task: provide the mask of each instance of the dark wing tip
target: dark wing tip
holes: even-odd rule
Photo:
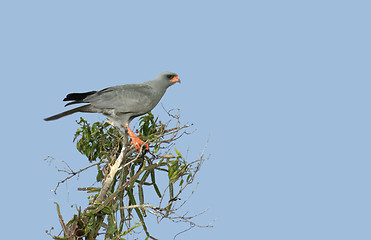
[[[93,94],[97,92],[95,91],[89,91],[91,92],[77,93],[71,93],[66,96],[63,100],[64,101],[81,101],[88,96]]]

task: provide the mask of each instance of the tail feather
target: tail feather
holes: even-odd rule
[[[70,102],[66,104],[65,103],[65,107],[69,106],[70,105],[77,104],[86,103],[83,101],[78,100]]]
[[[89,112],[91,105],[89,104],[90,105],[86,105],[82,106],[69,110],[66,111],[49,117],[44,119],[45,121],[49,121],[56,120],[65,116],[67,116],[77,112]]]

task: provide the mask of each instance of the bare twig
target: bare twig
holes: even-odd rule
[[[178,235],[179,237],[179,235],[184,233],[190,230],[194,227],[196,226],[192,224],[190,224],[190,227],[178,233],[174,236],[173,240],[175,240]]]
[[[56,169],[60,172],[64,172],[68,174],[69,174],[66,178],[58,182],[54,190],[51,190],[56,194],[58,187],[59,189],[60,184],[62,184],[73,177],[86,170],[92,167],[103,163],[103,161],[92,164],[88,166],[77,171],[72,170],[68,164],[64,161],[61,162],[64,162],[66,164],[69,169],[68,171],[66,170]]]

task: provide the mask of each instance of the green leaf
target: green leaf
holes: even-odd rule
[[[113,215],[111,215],[109,219],[110,219],[109,224],[107,231],[107,234],[113,234],[117,231],[117,227],[115,223],[114,222]]]
[[[94,217],[94,214],[91,212],[86,212],[85,215],[89,217]]]
[[[156,144],[154,150],[155,155],[159,150],[160,149],[159,145]]]
[[[139,200],[140,204],[144,204],[144,196],[143,191],[142,184],[141,184],[136,185],[138,186],[138,190]]]
[[[190,182],[192,175],[190,173],[187,178],[187,182]]]
[[[104,178],[104,176],[103,172],[100,167],[101,166],[97,165],[98,169],[98,172],[96,178],[97,182],[101,182]]]
[[[153,184],[155,191],[159,197],[160,199],[162,197],[161,193],[157,185],[158,184],[153,183],[155,184]]]
[[[179,157],[183,158],[181,153],[174,147],[174,149]]]
[[[112,212],[111,208],[108,206],[104,206],[104,207],[101,211],[105,214],[111,214]]]
[[[136,228],[141,226],[142,224],[141,222],[137,223],[135,222],[134,221],[135,225],[129,228],[120,235],[123,236],[128,234],[132,232],[132,230]],[[125,239],[120,237],[120,240],[125,240]]]
[[[173,182],[177,182],[176,181],[178,177],[179,176],[177,176],[179,171],[177,170],[176,169],[171,177],[171,181]]]
[[[151,172],[152,171],[146,171],[143,175],[143,176],[140,181],[141,184],[143,184],[148,177]]]
[[[168,171],[168,175],[169,179],[172,177],[174,171],[173,167],[169,167]]]

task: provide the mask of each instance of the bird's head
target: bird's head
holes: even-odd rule
[[[180,78],[179,80],[178,74],[171,72],[164,72],[162,73],[155,79],[161,81],[161,82],[166,83],[166,85],[170,86],[178,82],[180,83]]]

